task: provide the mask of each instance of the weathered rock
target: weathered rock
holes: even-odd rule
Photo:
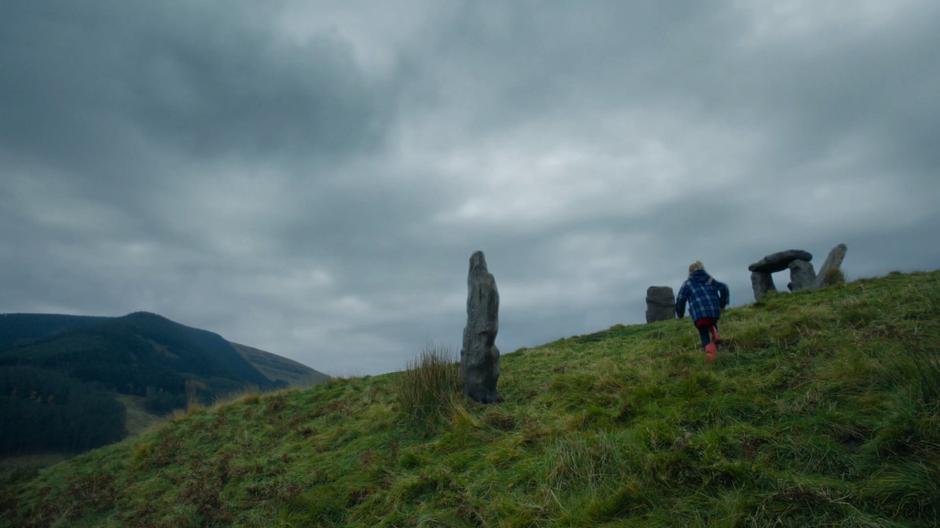
[[[647,309],[646,312],[646,322],[649,323],[657,321],[675,319],[675,296],[672,288],[667,286],[650,286],[647,291],[646,298]]]
[[[484,254],[478,250],[470,258],[468,278],[467,320],[463,336],[463,347],[461,351],[461,373],[464,395],[482,403],[498,402],[497,383],[499,375],[499,351],[495,345],[495,340],[498,330],[499,297],[494,277],[488,272]]]
[[[831,281],[833,277],[839,275],[841,265],[847,252],[847,246],[840,243],[831,250],[819,271],[819,273],[816,277],[814,283],[814,287],[818,288],[827,285],[827,281]]]
[[[788,266],[790,271],[790,283],[787,285],[791,292],[809,288],[814,288],[814,284],[816,279],[816,275],[812,263],[804,260],[797,259],[790,262]]]
[[[752,272],[751,276],[752,288],[755,296],[755,300],[760,300],[768,291],[776,291],[776,288],[770,273],[762,272]]]
[[[812,261],[812,256],[809,252],[802,250],[791,249],[774,253],[766,256],[757,262],[750,265],[748,269],[753,272],[771,273],[781,271],[787,268],[790,262],[797,260]]]

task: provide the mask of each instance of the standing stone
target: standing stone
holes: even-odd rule
[[[803,289],[814,288],[814,284],[816,279],[816,275],[812,263],[807,261],[798,259],[790,262],[788,266],[790,271],[790,281],[788,288],[792,291],[798,291]]]
[[[647,309],[646,312],[646,322],[650,323],[663,320],[675,319],[675,296],[672,288],[667,286],[650,286],[647,291],[646,298]]]
[[[488,272],[484,254],[478,250],[470,258],[468,278],[467,322],[463,335],[463,347],[461,351],[461,372],[465,395],[481,403],[488,403],[500,401],[496,388],[499,375],[499,351],[495,345],[495,340],[498,330],[498,319],[499,297],[494,277]]]
[[[760,300],[768,291],[777,291],[771,274],[766,272],[752,272],[751,275],[752,288],[755,296],[755,300]]]
[[[815,279],[814,287],[818,288],[827,285],[826,281],[839,271],[847,251],[847,246],[840,243],[831,250]]]
[[[771,273],[781,271],[787,268],[790,262],[797,260],[812,261],[812,253],[802,250],[791,249],[774,253],[766,256],[757,262],[749,265],[749,271],[756,272]]]

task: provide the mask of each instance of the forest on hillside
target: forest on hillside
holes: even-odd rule
[[[0,366],[0,422],[4,425],[0,430],[0,453],[4,454],[40,451],[81,451],[119,440],[125,435],[125,407],[109,394],[92,386],[55,372],[20,366]]]
[[[118,318],[90,317],[37,314],[8,314],[0,317],[0,424],[0,454],[52,451],[82,451],[118,440],[127,434],[125,404],[118,400],[118,395],[130,396],[148,413],[159,416],[184,407],[189,403],[211,404],[220,397],[250,389],[271,389],[286,386],[286,382],[269,380],[240,355],[232,345],[217,334],[179,324],[155,314],[139,312]]]

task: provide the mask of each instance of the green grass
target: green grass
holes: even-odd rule
[[[401,374],[334,380],[307,390],[256,395],[210,408],[197,409],[139,436],[47,468],[29,481],[17,480],[0,491],[1,526],[169,526],[480,526],[812,526],[857,527],[937,526],[940,512],[940,271],[878,278],[788,295],[771,295],[755,305],[728,311],[721,329],[728,342],[714,365],[705,365],[689,320],[622,326],[502,356],[501,404],[484,406],[460,399],[416,428],[415,417],[399,407]]]

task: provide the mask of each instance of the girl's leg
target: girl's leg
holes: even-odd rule
[[[711,339],[710,332],[710,327],[707,325],[703,325],[701,326],[696,326],[698,330],[700,335],[701,345],[704,348],[709,343]]]

